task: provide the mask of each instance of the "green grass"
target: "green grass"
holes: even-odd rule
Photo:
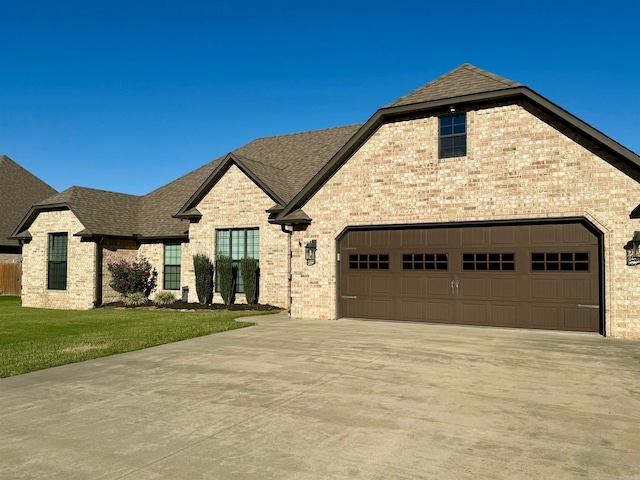
[[[123,310],[101,309],[78,311],[23,308],[19,297],[0,296],[0,378],[52,367],[135,350],[248,326],[254,324],[234,321],[237,317],[266,313],[251,311],[209,311],[205,310],[185,312],[170,310],[127,309]]]

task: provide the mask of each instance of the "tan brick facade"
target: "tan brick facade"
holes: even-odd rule
[[[288,287],[287,282],[289,237],[282,233],[279,226],[269,224],[266,210],[274,205],[274,201],[270,198],[237,167],[233,165],[197,206],[202,216],[201,222],[191,224],[189,230],[189,243],[183,246],[183,280],[190,289],[190,301],[197,301],[192,255],[203,252],[213,260],[215,256],[215,229],[242,228],[260,228],[260,269],[259,302],[287,308]],[[238,294],[235,303],[244,303],[244,295]],[[219,304],[222,300],[217,293],[213,301]]]
[[[624,246],[640,226],[639,220],[629,220],[629,213],[640,200],[640,185],[601,159],[519,106],[513,105],[467,112],[467,157],[438,160],[438,119],[433,117],[382,125],[351,158],[315,195],[303,208],[314,221],[306,231],[294,234],[293,266],[292,315],[300,317],[336,318],[336,239],[346,227],[360,225],[437,223],[568,217],[585,217],[604,233],[604,251],[607,335],[615,337],[640,338],[640,268],[626,266]],[[317,263],[312,266],[305,265],[303,244],[312,239],[318,240]]]
[[[90,242],[82,242],[74,234],[82,230],[83,226],[70,210],[41,213],[29,228],[32,237],[32,241],[23,246],[22,304],[26,307],[31,307],[65,309],[88,309],[93,307],[95,278],[94,279],[95,249],[95,244]],[[48,233],[66,233],[68,237],[67,290],[49,290],[47,285],[48,257]]]

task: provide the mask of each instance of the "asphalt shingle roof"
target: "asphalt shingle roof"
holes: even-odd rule
[[[54,194],[57,191],[6,156],[1,154],[0,159],[0,246],[19,246],[19,241],[8,239],[34,203]]]
[[[524,85],[507,79],[481,69],[470,64],[466,63],[455,69],[390,103],[385,107],[391,107],[408,105],[431,101],[457,97],[479,93],[483,93],[517,87]]]

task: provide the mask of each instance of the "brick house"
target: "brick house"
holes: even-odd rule
[[[194,290],[193,253],[222,253],[260,258],[260,302],[289,308],[292,316],[329,319],[348,317],[600,332],[615,337],[640,338],[640,270],[627,264],[627,245],[638,226],[640,190],[640,157],[523,85],[466,64],[381,108],[365,124],[258,139],[147,195],[140,197],[74,187],[34,206],[13,234],[24,242],[23,305],[60,308],[87,308],[115,297],[107,288],[106,263],[124,256],[146,256],[159,269],[159,288],[178,290],[183,284]]]

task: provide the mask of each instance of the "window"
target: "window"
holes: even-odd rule
[[[439,118],[439,159],[466,156],[467,152],[466,131],[466,114],[446,116]]]
[[[180,290],[181,270],[181,244],[164,244],[164,273],[163,288],[166,290]]]
[[[531,271],[578,271],[585,272],[589,271],[589,256],[588,252],[567,252],[557,253],[559,252],[549,253],[531,253]]]
[[[349,254],[349,269],[388,270],[389,268],[389,254]]]
[[[239,263],[242,258],[253,258],[259,260],[260,241],[259,229],[254,228],[252,229],[236,229],[216,230],[216,254],[231,256],[233,260],[234,271],[236,286],[235,291],[238,293],[244,293],[244,285],[239,270]],[[216,278],[216,291],[218,291],[218,283]]]
[[[463,270],[484,271],[514,271],[515,269],[514,253],[463,253]]]
[[[48,289],[53,290],[66,290],[67,272],[68,244],[68,233],[54,233],[48,235]]]
[[[439,253],[435,254],[402,254],[403,270],[448,270],[448,254],[444,253]]]

